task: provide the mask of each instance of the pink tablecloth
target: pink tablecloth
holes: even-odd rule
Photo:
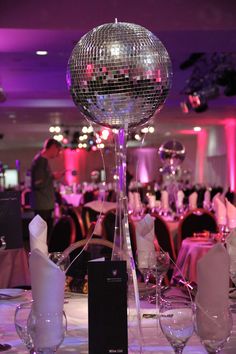
[[[172,278],[172,282],[178,282],[179,279],[184,279],[191,282],[197,282],[197,263],[200,258],[209,251],[211,247],[213,247],[214,243],[210,241],[202,239],[196,238],[188,238],[183,241],[177,259],[176,264]]]
[[[0,250],[0,288],[7,288],[19,286],[26,286],[30,285],[30,277],[28,263],[28,256],[24,248],[18,249]]]

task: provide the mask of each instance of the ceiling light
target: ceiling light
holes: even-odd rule
[[[44,56],[48,54],[48,52],[44,50],[40,50],[36,51],[36,54],[40,56]]]
[[[153,126],[150,126],[148,129],[149,133],[154,133],[155,129]]]
[[[201,131],[201,127],[197,126],[192,129],[196,132],[197,132]]]

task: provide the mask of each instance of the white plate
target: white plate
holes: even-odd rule
[[[21,289],[5,288],[7,289],[0,289],[0,296],[1,298],[1,294],[8,295],[10,300],[11,297],[12,299],[15,298],[19,297],[25,294],[26,291]],[[5,298],[8,299],[8,297]]]

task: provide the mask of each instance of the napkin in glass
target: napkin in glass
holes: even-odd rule
[[[181,208],[183,207],[183,203],[184,197],[185,196],[183,191],[181,190],[180,189],[177,193],[177,200],[176,204],[177,208]]]
[[[236,228],[236,207],[226,199],[226,205],[227,221],[229,229],[231,229]]]
[[[197,328],[200,338],[219,338],[224,337],[224,331],[228,330],[228,316],[225,315],[228,313],[229,305],[229,256],[224,246],[220,242],[213,247],[198,261],[197,268],[197,279],[198,289],[195,301],[197,308],[196,314]]]
[[[203,206],[205,209],[209,209],[211,205],[211,200],[210,191],[207,189],[204,194],[204,197]]]
[[[155,247],[154,242],[155,238],[154,225],[154,218],[152,217],[148,214],[146,214],[144,218],[136,223],[136,243],[137,247],[138,263],[139,267],[142,266],[142,268],[148,268],[148,253],[153,252],[155,252]]]
[[[46,319],[57,314],[57,316],[61,316],[61,324],[57,322],[50,325],[50,332],[44,321],[37,323],[35,330],[35,343],[36,347],[51,347],[55,345],[60,341],[62,328],[62,317],[64,301],[65,273],[42,252],[38,249],[34,249],[31,253],[29,263],[31,278],[32,291],[33,305],[32,310],[35,317],[39,319]]]
[[[197,207],[197,200],[198,196],[197,192],[193,192],[193,193],[189,195],[189,209],[196,209]]]
[[[48,255],[47,236],[47,223],[38,215],[36,215],[32,220],[29,225],[30,242],[30,246],[31,252],[35,249],[39,249],[43,254]]]
[[[161,191],[161,205],[164,210],[169,210],[169,202],[168,197],[169,199],[168,192],[166,190],[162,190],[164,191]]]
[[[218,224],[219,225],[226,225],[227,223],[226,211],[226,207],[224,203],[220,198],[221,197],[216,197],[214,200],[214,205],[215,209],[216,217]]]

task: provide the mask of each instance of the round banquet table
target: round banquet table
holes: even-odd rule
[[[88,300],[87,295],[77,294],[66,300],[69,302],[64,305],[64,309],[68,320],[68,328],[66,336],[63,343],[56,353],[60,354],[73,353],[88,354]],[[157,354],[173,354],[173,350],[162,333],[157,320],[153,318],[142,319],[143,336],[142,347],[139,346],[139,337],[133,324],[129,321],[129,354],[133,353],[146,354],[150,353]],[[14,325],[14,314],[16,306],[20,303],[31,300],[31,292],[24,292],[22,296],[18,298],[9,300],[1,300],[0,305],[0,316],[1,320],[0,329],[0,343],[7,343],[13,346],[7,353],[27,354],[27,351],[16,333]],[[192,335],[184,350],[184,354],[205,354],[206,352],[195,333]],[[231,337],[229,341],[221,352],[223,354],[235,354],[236,350],[236,315],[233,313],[233,318],[234,324]],[[142,314],[155,314],[155,305],[151,305],[141,300]]]
[[[205,238],[195,237],[190,237],[192,238],[187,238],[183,240],[179,252],[172,278],[172,283],[175,283],[184,278],[184,280],[197,283],[197,264],[198,260],[212,248],[215,244],[215,243]]]

